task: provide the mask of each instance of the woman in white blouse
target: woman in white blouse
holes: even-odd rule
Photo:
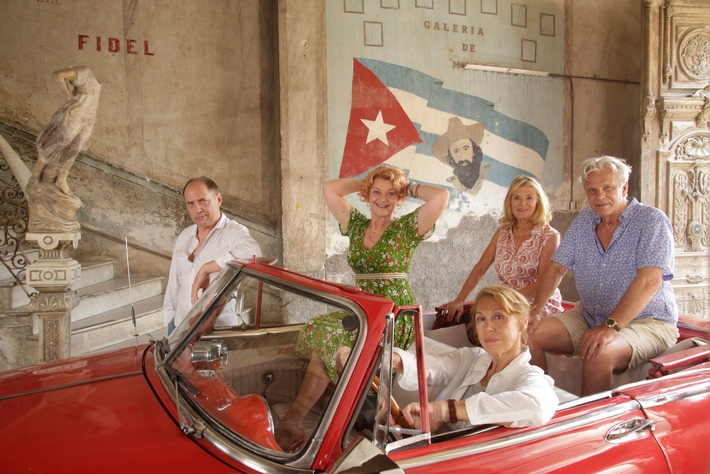
[[[435,432],[446,423],[453,424],[452,428],[484,424],[496,424],[513,427],[540,426],[549,421],[557,408],[558,400],[553,387],[554,381],[538,367],[530,365],[530,354],[526,345],[529,302],[516,291],[501,285],[493,285],[481,289],[474,301],[471,320],[467,325],[468,334],[479,341],[482,347],[465,347],[438,355],[427,355],[426,364],[430,398],[434,401],[429,404],[430,429]],[[393,356],[393,370],[399,374],[398,384],[406,390],[417,390],[416,360],[414,354],[395,348]],[[404,416],[413,427],[420,428],[420,403],[411,403],[402,410]]]

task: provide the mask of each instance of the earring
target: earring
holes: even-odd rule
[[[396,206],[396,210],[400,210],[401,206],[401,205],[399,202]]]

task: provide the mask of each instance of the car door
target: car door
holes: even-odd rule
[[[537,428],[482,427],[433,436],[430,443],[423,440],[402,443],[394,450],[389,452],[390,457],[406,472],[451,472],[475,469],[477,473],[494,472],[567,472],[669,472],[663,453],[651,432],[654,425],[645,415],[637,401],[621,394],[592,400],[579,399],[579,405],[562,408],[548,425]]]
[[[474,427],[442,434],[424,433],[402,438],[387,445],[386,452],[405,472],[460,471],[474,469],[478,472],[594,472],[613,471],[668,472],[668,465],[663,452],[652,433],[658,421],[647,417],[640,402],[628,394],[607,392],[594,396],[572,400],[560,408],[554,418],[544,426],[536,428]],[[419,401],[423,404],[428,401],[428,389],[424,380],[420,376]],[[415,330],[417,341],[423,338],[421,314],[415,314]],[[422,358],[426,349],[418,341],[416,350],[420,372],[424,374]],[[385,354],[389,350],[385,337]]]
[[[639,384],[635,384],[619,389],[626,395],[636,399],[644,411],[646,418],[652,420],[655,428],[652,434],[657,439],[667,458],[673,472],[686,472],[690,473],[709,472],[710,466],[710,379],[710,363],[706,362],[692,369],[673,374]]]

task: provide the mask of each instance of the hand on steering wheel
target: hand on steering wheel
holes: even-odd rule
[[[405,418],[399,406],[392,396],[390,396],[390,413],[396,424],[405,429],[411,429],[412,427]],[[340,347],[336,352],[335,356],[336,360],[336,371],[341,374],[349,356],[351,351],[349,347]],[[371,388],[377,395],[379,392],[379,387],[380,381],[378,376],[376,375],[371,384]]]
[[[407,429],[413,428],[405,418],[398,404],[394,398],[390,395],[390,414],[395,423],[401,427]],[[377,377],[376,375],[371,383],[371,388],[375,393],[379,393],[379,385],[380,383],[378,375]]]

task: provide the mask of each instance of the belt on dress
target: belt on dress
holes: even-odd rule
[[[356,280],[364,280],[385,279],[405,279],[408,277],[408,273],[370,273],[366,274],[355,274]]]

